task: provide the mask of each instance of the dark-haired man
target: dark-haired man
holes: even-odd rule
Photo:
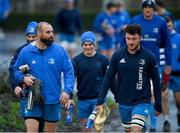
[[[34,21],[32,21],[28,23],[25,33],[26,35],[26,39],[27,43],[21,46],[16,50],[14,55],[12,59],[11,60],[9,68],[9,76],[11,87],[14,92],[16,96],[20,96],[20,95],[22,91],[22,84],[18,84],[15,80],[13,74],[13,66],[15,63],[21,50],[26,46],[32,42],[36,40],[37,36],[37,29],[36,31],[37,25],[38,23]],[[44,123],[42,119],[40,118],[38,119],[39,123],[39,132],[43,132],[43,127]],[[20,98],[22,98],[21,96]]]
[[[112,80],[117,73],[118,77],[117,81],[118,83],[117,93],[118,91],[118,98],[117,100],[119,104],[119,110],[125,131],[137,132],[141,132],[146,123],[146,120],[148,116],[148,111],[151,101],[151,97],[150,80],[151,78],[154,86],[155,106],[155,115],[159,115],[162,110],[161,103],[161,98],[160,81],[158,71],[158,65],[155,58],[152,53],[147,50],[140,45],[141,37],[141,27],[138,25],[132,24],[125,27],[125,37],[127,46],[123,47],[114,53],[111,60],[101,87],[101,91],[98,99],[97,106],[97,110],[103,106],[104,98],[107,91],[110,85]]]
[[[100,14],[99,12],[95,18],[93,26],[94,29],[96,34],[97,34],[98,49],[102,54],[108,56],[106,57],[111,58],[114,46],[115,40],[115,31],[114,27],[117,17],[116,18],[114,14],[116,11],[116,7],[115,3],[111,2],[108,2],[106,6],[106,7],[105,11],[101,11]]]
[[[156,11],[158,15],[163,17],[167,17],[167,16],[171,18],[172,21],[176,20],[175,19],[172,13],[170,12],[166,9],[164,4],[162,0],[156,0]]]
[[[40,117],[44,119],[44,132],[56,132],[57,128],[57,123],[61,118],[60,114],[61,104],[66,104],[69,99],[69,95],[72,93],[74,85],[74,73],[72,64],[70,59],[66,51],[62,47],[57,45],[54,41],[53,27],[49,23],[45,22],[40,22],[37,26],[37,40],[31,43],[22,49],[15,64],[13,68],[14,72],[15,78],[19,83],[24,83],[28,88],[30,92],[32,87],[34,83],[34,78],[41,80],[42,84],[42,94],[44,98],[44,102],[42,104],[36,103],[33,104],[32,110],[27,109],[27,97],[21,100],[21,113],[25,120],[26,124],[27,132],[38,132],[39,123],[37,119]],[[19,69],[19,67],[26,64],[27,64],[30,68],[28,73],[33,76],[28,76],[22,73]],[[61,86],[61,73],[65,74],[64,75],[64,87],[63,92]]]
[[[165,21],[164,18],[154,14],[154,13],[156,6],[155,0],[142,0],[142,4],[141,2],[142,8],[142,13],[138,15],[133,18],[133,23],[138,24],[142,27],[142,32],[141,37],[142,35],[141,44],[143,46],[152,52],[156,58],[157,61],[159,65],[159,73],[162,84],[164,82],[163,77],[163,75],[169,75],[171,71],[171,59],[172,61],[171,54],[171,43],[169,31]],[[168,99],[168,91],[167,86],[163,85],[162,89],[162,93],[163,115],[164,120],[163,129],[165,131],[170,131],[170,124],[168,121],[169,110]],[[167,80],[166,83],[167,85]]]

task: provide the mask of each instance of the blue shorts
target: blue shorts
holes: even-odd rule
[[[89,116],[95,108],[97,101],[97,99],[94,99],[90,100],[78,100],[78,117],[81,119],[86,118],[90,117]]]
[[[127,128],[125,127],[129,128],[134,124],[135,124],[142,127],[142,128],[146,125],[146,121],[148,117],[149,110],[149,106],[151,106],[151,104],[145,103],[141,103],[143,104],[139,104],[132,106],[119,105],[119,110],[122,122],[124,127]]]
[[[55,122],[59,121],[61,117],[60,114],[60,103],[54,104],[45,104],[41,105],[37,104],[33,104],[33,106],[32,110],[27,110],[27,98],[23,100],[21,98],[20,103],[20,112],[23,117],[26,118],[30,117],[31,118],[43,118],[43,120],[50,122]]]
[[[170,76],[169,87],[173,92],[180,92],[180,77],[178,76]]]
[[[99,41],[98,44],[98,49],[101,50],[109,50],[113,48],[113,42],[110,40],[105,41],[107,40],[102,40],[104,41]]]
[[[72,43],[76,42],[76,35],[73,35],[64,33],[60,33],[60,37],[59,35],[60,41],[66,41],[70,43]]]

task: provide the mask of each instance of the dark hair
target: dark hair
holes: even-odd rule
[[[166,23],[173,22],[173,20],[168,16],[165,17]]]
[[[107,9],[109,9],[116,6],[115,3],[111,2],[108,2],[106,6]]]
[[[129,24],[125,29],[124,31],[126,32],[124,33],[128,33],[133,35],[136,34],[141,35],[141,26],[137,24]]]
[[[160,0],[156,0],[156,5],[160,7],[164,8],[164,3]]]
[[[118,6],[118,8],[123,6],[122,2],[118,1],[114,3],[117,8]]]

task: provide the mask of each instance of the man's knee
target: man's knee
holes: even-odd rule
[[[134,115],[131,122],[131,132],[141,132],[146,123],[146,118],[142,116],[136,115]]]
[[[133,125],[131,128],[131,132],[142,132],[142,130],[143,128],[138,125],[138,126]]]
[[[44,132],[56,132],[57,130],[57,122],[45,122],[44,127]]]
[[[27,133],[28,132],[38,132],[39,124],[39,122],[37,120],[33,119],[27,119],[25,120],[26,126]]]
[[[164,100],[168,100],[169,94],[168,88],[166,91],[162,91],[162,99]]]
[[[125,132],[131,132],[131,122],[127,122],[129,123],[122,123],[122,125],[124,128]]]

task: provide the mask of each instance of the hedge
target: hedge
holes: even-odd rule
[[[52,24],[53,24],[54,16],[56,15],[52,14],[22,14],[24,13],[18,14],[14,14],[12,13],[9,17],[4,25],[5,28],[4,29],[8,31],[24,31],[28,22],[33,20],[38,22],[42,21],[46,21],[51,23]],[[95,12],[91,12],[87,13],[83,13],[82,16],[83,26],[83,30],[92,30],[92,27],[93,21],[97,13]],[[171,11],[174,15],[176,19],[180,18],[180,10],[171,10]],[[137,14],[141,12],[137,10],[129,10],[130,16],[132,17]]]

